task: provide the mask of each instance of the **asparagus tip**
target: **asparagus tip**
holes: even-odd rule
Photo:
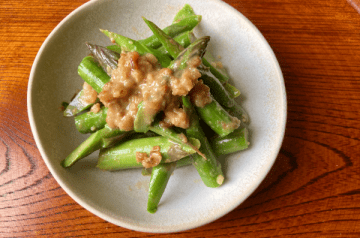
[[[86,46],[90,49],[94,46],[88,42],[85,42]]]
[[[152,25],[153,23],[147,19],[143,16],[142,17],[142,18],[146,24],[150,27],[151,23]],[[150,24],[150,25],[149,26],[149,24]]]
[[[67,117],[72,117],[74,115],[70,109],[65,109],[64,112],[64,116]]]

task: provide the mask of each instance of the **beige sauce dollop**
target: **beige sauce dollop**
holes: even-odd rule
[[[187,95],[197,82],[201,74],[196,68],[200,65],[201,61],[200,57],[194,57],[189,63],[187,68],[180,71],[174,75],[172,70],[168,68],[162,68],[153,54],[146,54],[141,56],[136,52],[122,52],[119,60],[117,69],[113,70],[111,80],[103,87],[103,91],[98,96],[101,102],[108,108],[106,121],[110,127],[128,131],[133,130],[134,126],[134,122],[137,112],[139,103],[143,101],[145,112],[154,115],[163,110],[165,115],[164,122],[169,125],[172,125],[186,129],[189,125],[189,118],[181,106],[181,96]]]
[[[84,103],[89,104],[95,103],[98,95],[97,93],[88,83],[84,82],[83,87],[83,97],[82,95],[81,99]]]

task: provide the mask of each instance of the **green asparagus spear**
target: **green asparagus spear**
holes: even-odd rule
[[[240,96],[240,92],[237,88],[232,85],[228,83],[226,83],[222,85],[224,86],[224,87],[228,93],[229,93],[230,97],[235,98],[239,96]]]
[[[85,134],[87,133],[91,133],[101,129],[105,127],[106,121],[107,112],[107,108],[103,107],[98,113],[90,112],[84,113],[75,117],[75,124],[78,131]]]
[[[135,133],[134,131],[130,131],[124,136],[121,134],[116,136],[105,138],[102,139],[102,148],[109,148],[123,142],[123,141],[128,140],[132,140],[142,138],[154,137],[159,136],[156,134],[151,132],[143,133]]]
[[[84,100],[84,93],[82,89],[69,104],[64,111],[64,116],[66,117],[70,117],[74,116],[79,113],[89,108],[93,105],[93,103],[89,103]]]
[[[165,33],[158,27],[152,22],[143,17],[143,19],[148,26],[161,43],[173,58],[175,58],[179,55],[182,50],[182,49],[181,45]]]
[[[102,91],[102,87],[111,79],[106,72],[102,69],[92,56],[88,56],[83,59],[78,67],[78,73],[83,79],[86,82],[99,93]],[[82,89],[70,103],[67,107],[64,112],[64,116],[69,117],[74,116],[78,113],[83,111],[91,107],[94,103],[89,103],[84,100],[84,93]],[[98,98],[97,100],[96,102],[98,102]]]
[[[187,17],[178,22],[171,25],[163,29],[164,32],[171,37],[175,37],[175,36],[187,31],[191,31],[192,29],[198,25],[202,18],[201,16],[197,15],[193,16]],[[162,45],[161,44],[157,37],[153,35],[145,39],[138,41],[142,44],[152,48],[158,48]]]
[[[103,30],[101,29],[100,31],[110,38],[112,42],[113,41],[120,46],[122,50],[129,51],[135,51],[139,53],[140,54],[150,53],[154,55],[159,61],[162,67],[166,67],[170,64],[171,60],[167,55],[163,54],[157,50],[149,47],[144,44],[140,43],[140,41],[136,41],[134,40],[107,30]]]
[[[169,68],[175,70],[184,69],[187,67],[189,60],[196,56],[202,57],[204,54],[206,50],[207,45],[210,40],[210,36],[205,36],[198,39],[192,43],[177,56],[175,60],[173,60],[169,66]]]
[[[113,55],[109,52],[103,53],[100,52],[105,50],[101,47],[93,45],[86,43],[94,55],[97,55],[97,62],[92,56],[88,56],[83,59],[78,67],[78,73],[84,80],[86,82],[98,92],[98,93],[102,91],[102,87],[110,80],[109,74],[111,73],[109,67],[114,70],[115,65],[111,64],[109,61],[115,62],[117,55]],[[65,109],[64,112],[64,116],[69,117],[74,116],[79,113],[91,107],[94,103],[89,103],[84,100],[84,92],[85,91],[81,90]],[[108,72],[104,71],[105,67],[110,71]],[[100,101],[97,98],[95,103]],[[101,51],[97,53],[96,51]]]
[[[192,155],[188,155],[190,156],[185,157],[180,160],[177,161],[176,167],[179,168],[184,166],[191,165],[193,163],[193,159]]]
[[[195,149],[194,145],[193,145],[183,133],[179,133],[175,132],[172,128],[166,128],[161,126],[159,122],[160,121],[155,121],[150,127],[149,129],[157,134],[167,138],[172,141],[190,149],[191,148]]]
[[[249,147],[248,128],[239,128],[230,134],[224,137],[218,136],[209,140],[213,153],[217,156],[225,155],[236,152],[241,151]],[[177,161],[176,168],[192,164],[193,162],[193,155],[189,155]],[[127,139],[131,139],[146,138],[146,134],[139,133],[129,137]],[[139,168],[143,167],[140,163],[131,168]]]
[[[203,71],[205,70],[200,70],[202,74],[202,77],[201,77],[206,85],[209,86],[211,92],[214,97],[220,104],[224,106],[227,112],[232,116],[236,117],[246,124],[249,122],[249,117],[245,110],[236,102],[235,102],[234,98],[235,96],[240,94],[240,92],[234,87],[227,83],[226,82],[223,86],[217,78],[213,77],[210,76],[209,72]],[[233,96],[230,96],[232,92]]]
[[[109,148],[100,150],[100,153],[98,162],[97,167],[101,169],[108,170],[115,170],[138,167],[139,163],[136,158],[136,152],[140,152],[149,154],[154,146],[160,146],[161,159],[161,163],[168,163],[176,161],[190,154],[197,153],[194,149],[182,146],[176,143],[175,143],[164,137],[158,136],[160,137],[152,137],[133,140],[122,143],[114,147]],[[199,141],[195,139],[191,139],[191,142],[196,148],[201,147]]]
[[[194,39],[194,35],[191,31],[187,31],[175,37],[174,40],[180,44],[181,46],[185,48],[189,46]],[[112,51],[116,52],[120,54],[121,52],[121,47],[117,45],[110,45],[106,47],[106,48]],[[160,53],[168,55],[168,52],[163,45],[157,49]]]
[[[248,128],[239,128],[227,136],[223,137],[218,136],[210,139],[209,141],[213,150],[214,154],[217,156],[224,155],[240,151],[245,149],[249,147]],[[177,168],[189,165],[193,163],[193,156],[189,155],[177,161],[176,162],[176,168]],[[137,133],[128,137],[127,139],[131,139],[146,138],[146,134],[141,133]],[[144,167],[140,164],[136,164],[138,165],[132,168],[139,168]],[[151,173],[151,169],[146,169],[146,174]],[[149,136],[154,136],[153,134]],[[168,137],[170,140],[172,139]]]
[[[202,108],[200,107],[196,107],[196,111],[198,112],[200,118],[213,130],[219,135],[221,136],[225,136],[229,134],[239,127],[240,123],[240,122],[237,118],[233,117],[222,107],[221,106],[217,101],[213,99],[211,103],[207,104],[206,106]]]
[[[209,75],[204,74],[204,71],[202,71],[202,78],[205,84],[209,86],[210,90],[214,97],[219,103],[225,107],[225,109],[231,116],[236,117],[244,123],[247,124],[249,123],[249,117],[247,113],[234,99],[235,96],[240,94],[240,92],[234,87],[227,83],[224,84],[224,87],[216,78],[212,77],[207,76]],[[233,93],[233,95],[230,94]]]
[[[219,136],[211,139],[210,142],[213,150],[216,155],[221,155],[228,154],[246,149],[249,145],[248,129],[246,128],[240,128],[238,129],[226,136],[222,137]]]
[[[190,116],[190,120],[191,124],[189,128],[186,131],[187,135],[191,137],[197,138],[201,144],[200,151],[205,154],[205,158],[204,158],[198,154],[192,154],[193,159],[193,163],[203,181],[206,186],[211,187],[217,187],[221,185],[224,180],[224,176],[220,164],[217,160],[207,139],[199,124],[199,120],[193,107],[188,97],[184,96],[183,98],[183,104],[184,108]]]
[[[149,190],[147,207],[147,211],[150,213],[154,213],[157,211],[158,205],[162,196],[164,192],[171,175],[175,169],[176,167],[176,162],[172,162],[174,163],[164,164],[160,164],[152,168],[151,177],[150,179]]]
[[[225,83],[229,80],[229,77],[226,71],[223,67],[219,67],[218,64],[215,59],[209,51],[207,51],[204,55],[202,59],[203,64],[208,67],[209,67],[211,72],[220,82],[224,84]],[[175,22],[174,23],[184,18],[194,16],[195,14],[191,6],[187,4],[175,15],[173,22]],[[193,39],[192,41],[196,39],[193,35]]]
[[[209,67],[211,73],[223,84],[227,83],[229,79],[229,77],[225,69],[221,67],[218,66],[218,62],[215,59],[210,52],[206,52],[203,58],[203,61],[202,61],[205,66]]]
[[[188,47],[191,43],[192,42],[193,34],[191,31],[187,31],[189,32],[182,33],[182,34],[175,37],[174,40],[178,43],[184,48]],[[158,48],[159,51],[165,54],[169,54],[170,55],[169,53],[164,46],[162,46]]]
[[[110,45],[106,47],[108,49],[119,54],[121,54],[122,50],[121,52],[121,47],[115,44],[116,45]]]
[[[92,56],[88,56],[83,59],[78,67],[78,73],[84,80],[86,82],[97,92],[99,93],[101,92],[103,87],[106,83],[110,81],[110,77],[108,75],[99,65]]]
[[[86,44],[93,56],[101,66],[108,75],[111,76],[112,70],[116,69],[117,67],[118,61],[120,57],[120,54],[118,53],[101,46],[88,43],[86,43]]]
[[[77,161],[83,158],[97,150],[104,148],[103,142],[104,138],[109,138],[121,135],[125,136],[128,133],[117,129],[113,129],[106,125],[104,128],[94,133],[89,137],[79,146],[68,156],[62,162],[62,166],[65,167],[69,167],[75,163]]]
[[[188,4],[185,4],[183,8],[176,14],[174,18],[173,23],[176,23],[182,20],[187,17],[192,16],[196,15],[195,14],[192,7]]]
[[[92,56],[88,56],[83,59],[78,67],[78,73],[83,79],[86,82],[99,93],[104,85],[106,83],[111,79],[107,74],[99,65]],[[74,116],[79,113],[91,107],[94,103],[89,103],[84,100],[84,93],[82,89],[70,103],[67,107],[64,112],[64,116],[69,117]]]
[[[248,113],[243,108],[242,106],[235,102],[234,106],[230,108],[227,108],[226,110],[231,116],[236,117],[240,120],[241,120],[241,123],[248,124],[249,124],[250,120]]]
[[[103,137],[101,140],[101,148],[106,149],[104,148],[109,148],[120,143],[121,143],[126,140],[129,140],[134,133],[134,131],[128,131],[125,133],[114,134],[107,136]]]
[[[194,38],[193,34],[189,39],[189,34],[194,27],[201,21],[201,16],[197,16],[193,15],[188,19],[184,19],[188,17],[185,17],[180,20],[182,21],[179,26],[179,24],[171,25],[163,30],[166,32],[171,32],[167,34],[171,36],[184,47],[186,47],[191,43],[190,40],[191,38],[194,42]],[[149,39],[141,40],[140,41],[142,44],[148,47],[152,48],[156,48],[160,47],[158,50],[162,53],[167,54],[166,50],[162,47],[161,46],[160,48],[161,44],[156,37],[157,36],[151,36]],[[115,52],[120,53],[121,53],[121,47],[117,45],[111,45],[106,47],[107,48]],[[156,47],[152,47],[155,43]],[[187,22],[191,22],[188,25]],[[175,22],[178,23],[180,22]]]
[[[213,77],[213,76],[210,71],[200,70],[201,74],[202,74],[201,78],[206,85],[209,86],[210,90],[211,93],[216,100],[223,106],[228,108],[233,107],[235,102],[228,92],[223,86],[217,78]]]

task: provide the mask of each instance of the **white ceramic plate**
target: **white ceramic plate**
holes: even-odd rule
[[[31,127],[39,150],[50,171],[61,186],[75,201],[96,215],[114,224],[134,230],[148,232],[177,232],[197,227],[213,221],[234,209],[254,191],[266,175],[276,159],[283,138],[286,119],[286,96],[282,74],[273,52],[264,38],[251,22],[240,13],[222,1],[184,0],[102,0],[88,2],[67,16],[50,34],[40,49],[32,67],[28,88],[28,110]],[[109,45],[109,41],[98,29],[107,29],[135,39],[144,38],[152,34],[140,17],[144,16],[162,27],[169,25],[176,13],[185,3],[189,3],[203,19],[195,32],[197,36],[211,35],[209,50],[216,56],[220,56],[234,83],[242,92],[241,103],[250,114],[251,146],[248,150],[228,156],[222,162],[226,178],[225,184],[217,189],[208,188],[203,185],[195,169],[191,166],[178,169],[171,178],[160,203],[158,211],[154,214],[146,213],[148,177],[141,176],[140,170],[130,170],[110,173],[95,169],[96,153],[67,169],[62,168],[59,163],[88,136],[77,132],[72,118],[64,118],[58,108],[63,100],[69,100],[76,90],[81,89],[82,81],[77,74],[77,67],[83,57],[87,55],[86,41],[102,45]]]

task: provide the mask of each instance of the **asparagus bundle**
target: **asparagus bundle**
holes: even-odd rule
[[[236,88],[228,83],[229,77],[224,69],[214,64],[214,58],[206,49],[210,37],[206,36],[196,39],[192,32],[193,28],[198,25],[201,20],[201,16],[195,15],[190,5],[185,5],[174,18],[174,23],[162,30],[149,20],[142,18],[154,34],[150,37],[142,40],[134,40],[107,30],[101,30],[115,45],[104,47],[86,43],[91,53],[82,60],[78,68],[78,73],[86,83],[87,87],[100,94],[105,90],[105,85],[111,81],[112,74],[117,70],[123,52],[136,52],[140,55],[150,54],[155,57],[161,68],[169,71],[176,77],[182,77],[186,69],[192,69],[194,59],[200,58],[200,63],[196,65],[199,76],[197,83],[202,87],[210,90],[206,103],[200,104],[192,100],[191,92],[197,89],[196,85],[192,85],[193,90],[186,93],[179,93],[179,110],[187,115],[189,122],[183,127],[164,125],[163,115],[157,110],[147,110],[146,98],[137,104],[136,112],[133,123],[133,129],[126,130],[111,126],[107,118],[112,109],[107,107],[107,102],[101,100],[97,97],[89,100],[85,86],[70,103],[64,111],[64,116],[75,116],[75,123],[77,130],[81,133],[93,133],[66,158],[62,162],[63,167],[68,167],[95,151],[100,150],[97,167],[104,170],[117,170],[135,168],[151,168],[151,174],[147,210],[151,213],[156,212],[160,200],[172,173],[178,167],[190,164],[194,165],[205,185],[209,187],[217,187],[224,183],[225,177],[222,171],[221,166],[216,157],[249,148],[248,129],[244,125],[249,121],[246,112],[233,99],[241,94]],[[206,123],[216,136],[210,137],[204,133],[200,121]],[[164,74],[161,79],[167,84],[171,83],[172,76]]]

